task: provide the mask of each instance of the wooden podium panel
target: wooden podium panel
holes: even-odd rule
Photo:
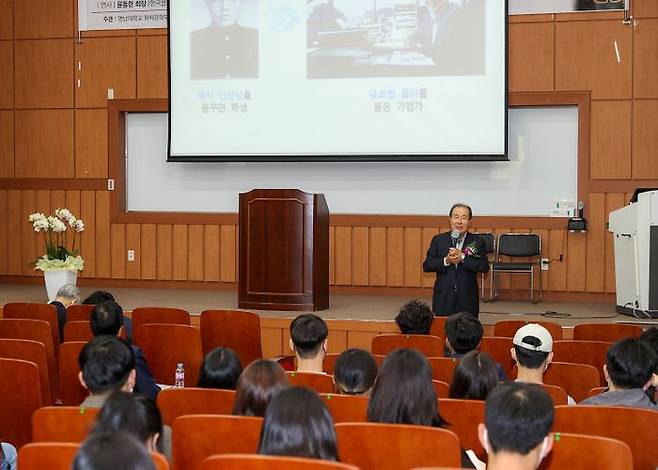
[[[328,253],[329,213],[323,194],[310,194],[294,189],[257,189],[240,195],[239,225],[240,229],[238,304],[240,308],[275,310],[322,310],[328,308],[328,276],[329,258]]]

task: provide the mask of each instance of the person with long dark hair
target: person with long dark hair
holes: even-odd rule
[[[258,453],[264,455],[273,455],[303,457],[334,461],[338,461],[338,453],[333,420],[328,410],[316,392],[301,387],[293,387],[282,391],[273,398],[268,407],[264,419],[261,433]]]
[[[77,452],[71,470],[113,470],[117,469],[128,470],[155,470],[155,466],[151,457],[143,444],[130,434],[121,432],[91,434]]]
[[[218,347],[206,354],[201,365],[197,387],[206,388],[235,390],[237,385],[238,380],[242,371],[242,367],[239,359],[235,352],[229,348]]]
[[[260,359],[253,362],[245,368],[238,380],[234,405],[232,412],[233,415],[251,416],[263,417],[270,402],[274,396],[282,390],[289,387],[289,383],[283,368],[277,363],[273,361],[264,359]]]
[[[450,398],[460,399],[481,400],[486,400],[488,395],[499,383],[497,370],[494,361],[487,353],[474,350],[464,355],[455,368],[449,394]]]

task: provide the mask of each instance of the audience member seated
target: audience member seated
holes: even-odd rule
[[[402,334],[414,334],[425,335],[429,334],[434,317],[430,307],[425,303],[417,299],[414,299],[403,305],[395,319],[395,321]]]
[[[338,357],[335,364],[333,377],[336,390],[340,393],[350,395],[357,395],[368,396],[377,376],[378,368],[373,356],[367,351],[360,349],[349,349],[342,352]]]
[[[258,453],[265,455],[291,456],[335,461],[339,460],[334,425],[331,415],[321,399],[316,393],[308,389],[300,387],[293,387],[281,391],[272,400],[265,414],[260,440]]]
[[[80,370],[79,379],[82,385],[89,390],[89,396],[82,402],[81,407],[102,408],[106,400],[113,392],[118,391],[132,392],[135,384],[135,357],[133,351],[125,340],[114,336],[104,336],[96,337],[85,345],[81,351],[78,358]]]
[[[268,406],[274,396],[276,396],[280,391],[289,387],[289,383],[284,370],[279,364],[271,360],[259,359],[247,366],[240,376],[238,381],[234,405],[232,412],[233,415],[264,417]]]
[[[637,408],[643,408],[658,410],[658,405],[652,402],[646,390],[651,385],[655,385],[653,380],[658,360],[655,352],[646,342],[636,338],[627,338],[614,343],[608,350],[604,367],[604,373],[608,386],[609,391],[586,399],[580,403],[586,405],[626,406]]]
[[[445,323],[446,341],[445,356],[452,358],[460,358],[469,352],[478,349],[483,336],[484,330],[482,325],[478,318],[471,314],[466,312],[462,312],[449,316]],[[499,381],[506,381],[507,377],[501,365],[497,361],[495,364],[498,374]]]
[[[115,299],[112,294],[106,291],[98,290],[95,291],[83,300],[82,304],[93,305],[97,305],[104,302],[110,301],[115,302]],[[132,320],[128,317],[124,316],[123,320],[123,324],[126,334],[127,339],[132,342]]]
[[[491,391],[499,384],[498,373],[493,359],[486,352],[472,351],[462,357],[455,368],[449,394],[450,398],[458,399],[485,400]]]
[[[328,329],[324,320],[316,315],[312,314],[303,314],[298,316],[291,322],[290,329],[290,348],[296,354],[297,367],[297,371],[302,372],[308,372],[323,373],[323,362],[327,349],[327,343]]]
[[[242,366],[238,357],[232,349],[219,347],[210,351],[204,358],[200,369],[198,382],[197,386],[201,388],[222,389],[235,390],[242,370]]]
[[[554,422],[554,411],[552,401],[546,392],[539,385],[516,382],[500,384],[487,398],[485,406],[485,423],[479,425],[478,430],[480,441],[488,455],[487,470],[535,470],[552,449],[553,437],[549,432]]]
[[[650,327],[643,332],[639,339],[645,342],[651,347],[658,358],[658,327]],[[654,402],[658,401],[658,364],[657,369],[654,371],[652,385],[648,388],[649,396],[654,397]]]
[[[91,330],[95,336],[107,335],[114,336],[118,336],[124,320],[123,310],[120,305],[113,301],[106,301],[95,306],[92,311],[90,317]],[[130,345],[135,357],[136,380],[134,392],[140,393],[152,399],[156,399],[160,389],[151,373],[142,350],[134,345]]]
[[[78,451],[72,466],[72,470],[156,470],[152,459],[145,446],[134,437],[126,433],[115,432],[113,433],[93,434],[86,440]]]
[[[367,417],[369,422],[418,425],[437,427],[442,427],[448,423],[440,416],[434,387],[432,383],[432,373],[428,361],[420,352],[410,349],[397,349],[387,356],[382,365],[369,398]],[[462,467],[469,468],[475,468],[466,452],[462,451]]]
[[[61,341],[63,341],[63,335],[64,325],[67,321],[67,308],[71,305],[76,305],[79,301],[79,290],[74,284],[64,284],[57,292],[56,299],[49,303],[56,308],[57,312],[59,335]]]
[[[538,324],[531,323],[520,327],[516,332],[513,339],[513,347],[510,354],[517,365],[517,382],[522,382],[538,384],[543,384],[543,376],[553,357],[552,346],[553,348],[553,340],[549,331],[544,327]],[[576,404],[572,397],[567,396],[568,405]]]
[[[16,448],[12,445],[8,443],[0,443],[0,470],[17,470],[17,452]]]

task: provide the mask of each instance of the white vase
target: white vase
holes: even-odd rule
[[[64,284],[76,284],[77,278],[77,271],[62,269],[45,271],[44,272],[44,277],[48,298],[48,302],[55,300],[58,291]]]

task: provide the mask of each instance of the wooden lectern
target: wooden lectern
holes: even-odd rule
[[[327,309],[329,305],[329,212],[324,196],[320,194],[310,194],[294,189],[256,189],[246,193],[241,193],[239,199],[239,269],[238,308],[273,310],[302,310],[315,311]]]

